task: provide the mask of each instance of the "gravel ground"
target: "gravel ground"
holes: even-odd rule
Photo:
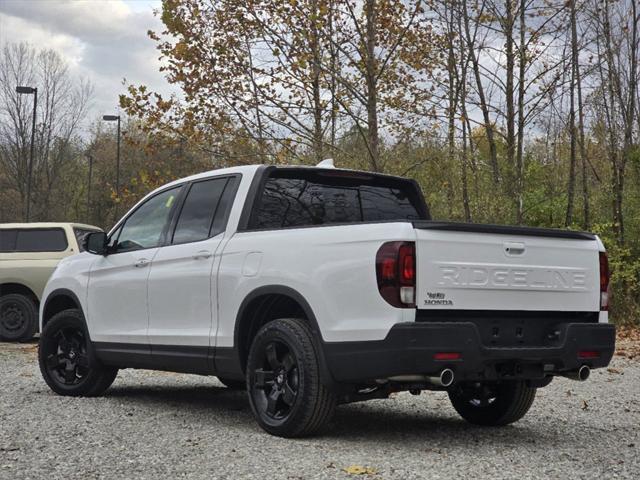
[[[609,369],[593,371],[590,381],[579,383],[559,378],[540,392],[529,414],[517,424],[499,429],[484,429],[468,425],[458,418],[444,393],[423,393],[419,398],[403,392],[392,399],[340,406],[330,431],[321,437],[299,440],[278,439],[262,432],[253,420],[245,394],[228,390],[213,378],[144,371],[123,370],[108,393],[102,398],[64,398],[52,394],[41,378],[36,364],[36,344],[21,345],[0,343],[0,479],[184,478],[268,478],[273,479],[340,478],[519,478],[640,478],[640,361],[616,357]],[[367,467],[360,476],[347,472],[350,466]]]

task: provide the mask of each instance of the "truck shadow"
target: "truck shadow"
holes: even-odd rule
[[[180,406],[183,412],[222,414],[226,411],[246,411],[249,417],[251,413],[250,408],[245,392],[229,389],[225,387],[213,385],[193,386],[114,386],[105,394],[105,398],[117,398],[119,402],[125,404],[129,403],[142,404],[148,408],[160,408],[169,406]]]
[[[524,423],[497,429],[476,427],[465,422],[457,416],[449,406],[443,403],[432,410],[426,410],[421,406],[418,411],[408,412],[393,402],[381,400],[364,404],[340,405],[334,419],[321,435],[301,441],[306,442],[337,440],[358,443],[383,442],[421,449],[428,448],[424,441],[431,441],[445,450],[457,447],[466,448],[480,442],[492,444],[499,448],[506,447],[513,443],[537,443],[545,440],[544,427],[531,428]],[[195,422],[204,428],[215,427],[224,427],[262,433],[254,419],[245,392],[214,385],[192,386],[144,386],[116,385],[106,393],[105,399],[117,399],[118,404],[151,410],[155,415],[178,410],[184,422]]]

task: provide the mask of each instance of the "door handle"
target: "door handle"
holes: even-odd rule
[[[521,255],[525,253],[525,247],[524,243],[516,242],[504,242],[504,251],[507,256],[514,256]]]
[[[211,257],[212,255],[213,254],[209,251],[205,250],[201,250],[192,256],[192,258],[196,260],[199,259],[206,259]]]
[[[145,267],[150,263],[148,259],[144,258],[140,258],[142,259],[138,259],[134,264],[134,265],[136,268],[140,268]]]

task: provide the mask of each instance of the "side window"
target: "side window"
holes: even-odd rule
[[[269,178],[265,185],[261,203],[255,219],[255,228],[273,228],[355,222],[361,221],[361,212],[359,206],[359,194],[358,189],[353,187],[325,185],[296,178]]]
[[[173,244],[192,242],[203,240],[209,237],[212,227],[214,219],[221,203],[220,201],[227,185],[229,181],[228,177],[197,182],[192,185],[187,195],[178,219],[172,241]]]
[[[386,187],[373,187],[363,185],[360,189],[360,194],[363,216],[363,221],[375,221],[395,219],[421,219],[420,214],[407,195],[404,191],[398,188]]]
[[[342,178],[332,179],[314,178],[311,174],[308,178],[282,177],[271,177],[267,179],[259,204],[253,213],[250,224],[251,228],[266,229],[366,222],[375,221],[410,220],[422,218],[419,208],[420,201],[411,185],[381,178],[366,179]]]
[[[135,210],[125,221],[117,238],[116,252],[130,251],[140,249],[156,247],[160,245],[162,234],[172,211],[181,187],[176,187],[158,194],[148,200]]]
[[[21,229],[17,231],[15,250],[17,252],[56,252],[66,250],[68,246],[66,235],[64,230],[59,228],[53,228],[51,229]]]
[[[17,235],[18,231],[14,229],[4,229],[0,231],[0,252],[11,252],[15,251]]]
[[[0,230],[0,252],[55,252],[67,250],[68,245],[66,235],[63,229],[57,228],[45,229],[47,228],[41,228],[37,229],[20,229]]]

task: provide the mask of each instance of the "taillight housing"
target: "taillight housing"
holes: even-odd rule
[[[376,272],[378,288],[381,295],[392,306],[400,308],[415,308],[415,300],[416,263],[415,254],[415,242],[387,242],[380,247],[376,256]]]
[[[609,288],[610,278],[608,259],[606,252],[599,252],[599,261],[600,283],[600,311],[608,311],[609,306],[610,294]]]

